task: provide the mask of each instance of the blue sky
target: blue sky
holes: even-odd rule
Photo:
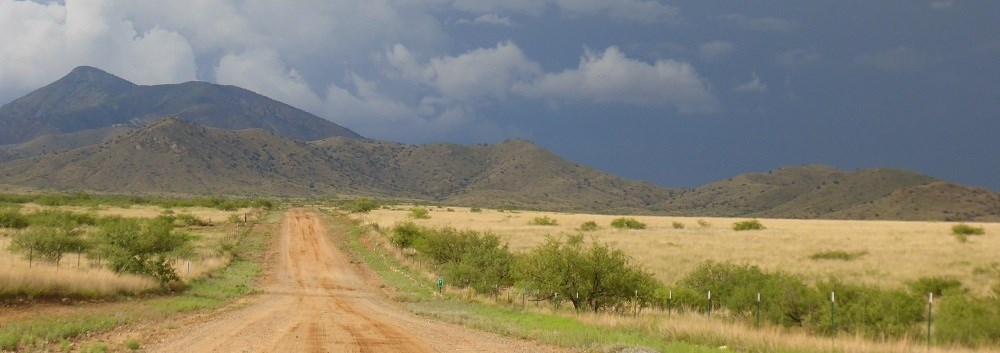
[[[525,137],[567,158],[621,176],[673,187],[690,187],[742,173],[808,163],[826,164],[847,170],[880,166],[906,168],[948,180],[1000,190],[1000,64],[1000,3],[993,1],[796,1],[492,0],[247,1],[92,1],[36,2],[0,0],[0,102],[7,102],[59,77],[78,65],[93,65],[142,85],[200,80],[242,86],[291,104],[375,138],[411,143],[447,142],[478,143]]]

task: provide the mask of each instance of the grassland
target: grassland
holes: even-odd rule
[[[100,264],[101,259],[88,258],[82,254],[68,254],[57,263],[34,260],[30,261],[22,254],[15,254],[8,251],[11,240],[9,235],[20,230],[0,229],[0,286],[0,301],[21,300],[39,298],[106,299],[118,296],[136,296],[162,290],[155,281],[147,277],[115,273]],[[240,209],[228,211],[205,207],[170,208],[171,214],[188,214],[209,224],[198,226],[189,226],[179,230],[191,234],[194,240],[193,251],[186,259],[179,259],[173,264],[182,280],[188,281],[217,270],[230,262],[229,255],[218,251],[218,245],[222,239],[234,232],[238,226],[227,221],[235,215],[241,218],[243,214],[252,213],[252,209]],[[19,209],[22,214],[53,210],[95,215],[99,217],[118,216],[133,218],[151,218],[164,214],[168,209],[160,206],[142,205],[126,207],[102,206],[46,206],[29,203]]]
[[[396,208],[375,210],[361,217],[386,229],[400,221],[412,221],[419,225],[431,227],[451,227],[494,232],[509,243],[512,250],[525,251],[544,242],[545,236],[579,232],[580,225],[588,221],[595,221],[600,229],[584,233],[623,249],[644,265],[665,283],[673,283],[706,260],[756,265],[769,270],[778,269],[800,275],[808,281],[824,280],[833,277],[852,283],[869,284],[890,288],[904,288],[906,284],[922,277],[935,276],[958,279],[975,294],[986,294],[1000,276],[1000,223],[968,223],[973,226],[985,228],[985,235],[970,236],[967,243],[958,242],[950,232],[954,223],[944,222],[814,220],[760,219],[766,230],[734,232],[731,225],[742,218],[632,216],[648,226],[645,230],[617,229],[610,226],[611,221],[622,216],[486,210],[471,212],[466,208],[452,207],[453,213],[443,208],[431,208],[428,219],[409,219],[407,207]],[[836,251],[862,255],[846,261],[838,260],[811,259],[810,255]],[[548,217],[558,222],[554,227],[528,224],[537,217]],[[674,222],[683,223],[684,229],[675,229]]]
[[[439,295],[433,286],[434,274],[386,242],[385,235],[357,224],[343,245],[368,265],[409,309],[417,314],[457,323],[505,335],[536,340],[553,344],[596,351],[627,351],[628,347],[640,347],[665,352],[694,352],[728,350],[751,352],[911,352],[916,350],[931,352],[993,352],[994,348],[982,347],[974,349],[955,346],[926,348],[921,339],[907,338],[881,341],[856,335],[842,335],[835,338],[812,334],[799,329],[766,325],[758,328],[730,317],[724,312],[712,318],[693,312],[648,310],[638,315],[624,315],[608,313],[581,313],[567,307],[557,308],[545,303],[518,300],[516,292],[496,297],[479,296],[467,290],[447,288]],[[643,217],[656,227],[672,228],[670,221],[658,222]],[[373,218],[400,211],[379,211],[359,218]],[[521,227],[536,215],[523,215],[514,227]],[[463,212],[432,212],[431,222],[441,215]],[[548,214],[561,219],[564,215]],[[333,222],[343,222],[332,216]]]
[[[249,294],[254,290],[254,284],[262,268],[261,264],[268,235],[274,232],[277,222],[276,213],[271,213],[252,228],[246,228],[241,231],[241,240],[233,251],[239,255],[223,267],[207,270],[200,275],[188,279],[188,289],[168,296],[139,297],[135,300],[117,301],[70,306],[55,305],[0,307],[0,350],[46,351],[71,347],[70,341],[85,336],[91,341],[77,346],[83,351],[91,347],[106,347],[116,351],[132,350],[138,343],[135,336],[128,334],[121,336],[119,340],[95,341],[95,334],[111,330],[122,325],[165,321],[179,313],[218,307],[237,297]],[[62,286],[70,276],[67,272],[62,274]],[[97,272],[84,272],[80,276],[93,275]]]

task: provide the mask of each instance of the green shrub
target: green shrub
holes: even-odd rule
[[[809,324],[812,330],[822,333],[841,332],[852,334],[861,334],[871,338],[900,337],[907,335],[917,335],[920,331],[919,323],[925,320],[926,305],[925,298],[918,298],[902,290],[878,288],[874,286],[847,284],[834,280],[817,283],[817,289],[824,299],[817,312],[810,317]],[[835,322],[833,327],[830,322],[831,308],[829,298],[831,292],[836,292]]]
[[[482,209],[477,207],[474,207],[470,209],[470,212],[474,213],[478,213],[482,212]]]
[[[962,344],[976,347],[981,346],[993,345],[1000,341],[1000,298],[974,298],[965,294],[958,294],[954,295],[947,295],[938,302],[934,321],[935,335],[939,341]]]
[[[379,207],[379,204],[373,200],[363,197],[359,197],[352,201],[347,207],[351,213],[367,213]]]
[[[95,246],[98,254],[108,260],[108,265],[113,271],[121,273],[130,273],[152,277],[160,282],[162,287],[179,279],[175,271],[169,264],[170,260],[189,250],[190,244],[190,238],[187,234],[174,231],[172,222],[162,218],[156,218],[145,221],[133,219],[118,218],[102,224],[94,236]]]
[[[733,223],[732,227],[734,231],[757,230],[761,230],[765,229],[762,223],[755,219],[739,221]]]
[[[127,350],[132,351],[136,351],[141,347],[140,342],[134,339],[128,339],[124,344],[124,346]]]
[[[922,277],[914,281],[906,283],[914,296],[921,297],[926,297],[929,293],[933,293],[935,297],[940,297],[946,293],[960,292],[963,291],[961,280],[941,277]]]
[[[461,231],[451,228],[446,228],[438,230],[418,227],[410,223],[403,223],[394,228],[392,241],[396,245],[410,243],[417,252],[430,261],[435,268],[439,269],[448,282],[459,287],[471,287],[482,293],[496,293],[513,285],[514,281],[513,269],[514,257],[506,244],[502,244],[498,236],[491,233],[482,233],[470,230]]]
[[[595,231],[599,229],[599,228],[598,224],[594,221],[587,221],[583,223],[582,223],[578,229],[581,231]]]
[[[213,224],[206,220],[201,219],[191,214],[187,213],[182,213],[176,216],[175,215],[175,220],[183,226],[198,226],[202,227],[206,226],[210,226]],[[239,215],[234,214],[230,216],[236,216],[237,222],[241,221]]]
[[[536,217],[532,219],[529,223],[530,225],[553,226],[558,225],[558,221],[556,219],[548,217],[549,216],[543,216],[541,217]]]
[[[422,229],[412,222],[406,222],[404,223],[399,223],[394,226],[390,238],[390,242],[400,248],[411,248],[417,239],[422,236]]]
[[[643,307],[658,304],[658,300],[662,295],[662,286],[647,270],[636,264],[624,251],[593,241],[588,248],[583,246],[583,235],[570,235],[566,241],[549,236],[544,244],[534,249],[520,258],[517,268],[518,277],[526,288],[537,293],[557,293],[561,299],[571,301],[576,310],[587,308],[596,312],[602,310],[620,312],[631,310],[636,298]]]
[[[835,260],[850,261],[862,256],[867,255],[869,251],[863,251],[849,252],[837,250],[832,250],[828,251],[824,251],[815,253],[809,256],[810,259],[815,260]]]
[[[672,221],[672,228],[675,229],[684,229],[684,224],[681,222],[674,221],[673,223]]]
[[[27,228],[29,225],[28,219],[23,215],[16,209],[0,209],[0,228],[21,229]]]
[[[982,235],[986,233],[983,227],[975,227],[962,223],[952,226],[952,233],[955,235]]]
[[[25,215],[27,220],[31,225],[38,226],[56,227],[65,226],[96,225],[98,221],[98,217],[91,213],[78,213],[67,211],[47,209],[35,212]]]
[[[428,209],[420,207],[415,207],[410,209],[409,217],[417,219],[427,219],[431,218],[430,214]]]
[[[756,266],[719,263],[709,261],[702,264],[683,278],[680,283],[683,287],[700,294],[702,303],[700,308],[704,308],[707,292],[712,290],[714,302],[741,317],[751,318],[756,307],[756,294],[761,292],[761,320],[785,326],[801,326],[817,308],[821,299],[817,293],[796,276],[779,271],[765,272]]]
[[[611,222],[611,226],[615,228],[622,229],[645,229],[647,225],[633,218],[620,217],[616,219]]]
[[[69,224],[60,227],[33,227],[26,231],[17,233],[13,237],[9,249],[10,250],[21,254],[30,261],[37,259],[58,264],[65,253],[70,252],[83,253],[89,245],[82,237],[82,231]]]
[[[709,228],[711,225],[711,223],[707,221],[700,219],[697,222],[698,225],[702,228]]]

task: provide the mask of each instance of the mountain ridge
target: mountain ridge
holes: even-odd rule
[[[168,118],[150,125],[113,136],[95,145],[19,159],[0,164],[0,183],[48,189],[141,193],[214,194],[279,197],[347,197],[360,195],[484,207],[510,207],[582,212],[699,216],[994,221],[1000,220],[1000,193],[958,185],[909,171],[886,168],[865,169],[849,172],[822,165],[793,166],[769,172],[744,174],[692,189],[670,189],[643,182],[626,180],[568,161],[526,140],[510,140],[492,145],[464,145],[440,143],[417,146],[390,142],[337,137],[307,142],[290,139],[263,129],[231,130],[207,127],[176,118]]]
[[[80,66],[54,82],[0,107],[0,145],[19,144],[45,134],[64,134],[124,124],[145,125],[167,117],[176,117],[207,126],[230,129],[261,128],[298,140],[315,140],[336,136],[364,138],[351,130],[286,104],[242,88],[195,81],[173,84],[143,86],[135,84],[94,67]]]

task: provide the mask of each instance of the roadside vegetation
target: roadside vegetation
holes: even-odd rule
[[[15,271],[0,273],[0,300],[20,305],[23,299],[29,303],[39,300],[68,298],[89,300],[100,299],[101,303],[75,306],[68,312],[55,316],[32,317],[4,323],[0,328],[0,351],[23,350],[27,351],[46,350],[55,345],[68,347],[68,341],[130,323],[163,319],[172,314],[219,306],[233,298],[248,294],[253,290],[253,282],[259,273],[264,242],[275,220],[267,218],[270,205],[256,210],[240,224],[219,224],[183,211],[176,216],[171,208],[154,218],[140,218],[116,216],[101,216],[64,211],[58,209],[22,214],[29,224],[24,229],[0,228],[0,244],[13,243],[10,238],[35,239],[28,242],[31,256],[37,251],[41,254],[29,268],[24,245],[12,246],[15,251],[4,259]],[[117,345],[135,351],[138,342],[124,342]],[[79,347],[106,346],[102,341]],[[81,247],[68,247],[64,244],[86,244]],[[116,301],[126,296],[132,300]],[[101,309],[110,305],[114,310]]]
[[[660,282],[628,254],[605,243],[579,235],[549,236],[533,247],[513,253],[496,233],[420,226],[410,223],[399,223],[393,227],[378,229],[393,246],[393,251],[376,247],[362,251],[387,251],[418,273],[405,277],[420,282],[443,276],[447,284],[444,298],[435,297],[433,287],[414,301],[421,303],[414,311],[480,328],[566,345],[567,341],[535,333],[541,324],[533,320],[562,322],[552,336],[573,337],[578,333],[598,328],[615,337],[633,335],[650,339],[625,340],[656,349],[663,337],[691,345],[712,347],[725,346],[740,351],[828,351],[832,336],[837,350],[864,352],[909,351],[927,341],[927,294],[934,293],[931,351],[988,351],[1000,349],[1000,333],[995,332],[1000,314],[1000,270],[989,295],[973,295],[962,282],[952,278],[922,277],[902,289],[843,281],[833,277],[814,281],[789,272],[730,262],[705,261],[673,282]],[[824,250],[807,257],[814,260],[850,261],[865,257],[869,251]],[[580,338],[567,344],[579,347],[595,344],[593,339]],[[355,225],[354,237],[364,237],[365,226]],[[831,306],[830,293],[836,293],[836,304]],[[454,250],[453,257],[435,255]],[[460,307],[463,314],[448,314]],[[478,254],[468,258],[457,254]]]

